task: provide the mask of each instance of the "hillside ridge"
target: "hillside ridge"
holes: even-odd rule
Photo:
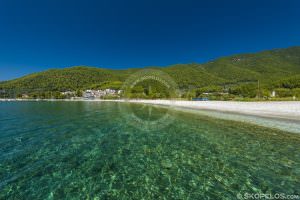
[[[216,59],[212,61],[200,64],[199,63],[177,64],[164,67],[156,67],[152,66],[147,68],[155,68],[169,74],[175,81],[180,89],[184,91],[193,89],[209,87],[225,87],[234,85],[236,86],[245,83],[255,83],[259,81],[263,88],[270,90],[278,86],[283,87],[288,84],[283,82],[297,82],[289,85],[297,85],[300,72],[300,46],[293,46],[293,47],[261,51],[257,53],[245,53],[222,57]],[[129,76],[137,71],[145,68],[110,69],[86,66],[72,66],[72,67],[60,69],[52,69],[27,75],[16,79],[0,82],[0,90],[7,90],[12,89],[17,90],[32,91],[36,90],[45,91],[68,91],[83,90],[103,84],[109,85],[108,82],[124,82]]]

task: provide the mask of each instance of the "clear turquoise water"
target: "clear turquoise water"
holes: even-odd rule
[[[141,105],[95,102],[1,102],[0,107],[0,199],[236,199],[238,193],[269,193],[300,194],[300,135],[238,122],[222,120],[178,111],[173,112],[164,108],[151,107],[151,116],[148,108]],[[168,116],[164,120],[160,121],[164,116]],[[160,126],[165,122],[166,126]]]

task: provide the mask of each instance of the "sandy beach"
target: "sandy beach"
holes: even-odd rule
[[[140,103],[156,105],[170,106],[177,110],[181,110],[185,112],[189,112],[197,114],[200,114],[215,118],[229,120],[238,121],[281,130],[300,134],[300,101],[262,102],[245,102],[223,101],[181,101],[159,100],[130,100],[130,102],[135,103]]]
[[[186,108],[191,108],[197,110],[211,110],[225,112],[244,114],[264,117],[281,118],[289,119],[294,120],[300,120],[300,101],[278,101],[270,102],[272,101],[264,102],[248,102],[226,101],[193,101],[159,100],[131,100],[128,102],[149,104],[158,105],[163,105],[179,107]]]

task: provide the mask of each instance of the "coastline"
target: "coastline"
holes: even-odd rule
[[[270,118],[284,119],[291,120],[300,121],[300,101],[274,101],[248,102],[226,101],[189,101],[155,100],[131,100],[128,102],[139,103],[143,103],[148,104],[159,105],[172,106],[182,108],[187,108],[195,110],[217,111],[220,112],[232,113],[256,116]]]
[[[66,102],[112,102],[129,103],[150,104],[156,106],[166,106],[172,109],[185,112],[189,112],[195,114],[200,114],[220,119],[238,121],[281,130],[300,134],[300,101],[285,101],[251,102],[223,101],[194,101],[172,100],[127,100],[121,99],[117,100],[87,99],[80,98],[76,99],[4,99],[0,99],[0,102],[7,101],[15,101],[40,102],[44,101],[51,102],[55,102],[59,101]]]
[[[118,102],[139,103],[155,105],[169,106],[181,108],[187,108],[197,110],[216,111],[221,112],[241,114],[257,116],[271,118],[275,118],[291,120],[300,121],[300,101],[269,101],[249,102],[227,101],[198,101],[176,100],[152,100],[140,99],[138,100],[134,99],[130,100],[120,99],[116,100],[92,99],[87,99],[80,98],[76,99],[0,99],[0,102],[11,101],[68,101],[98,102]]]
[[[225,101],[183,101],[161,100],[131,100],[128,102],[135,103],[141,103],[162,106],[168,106],[175,110],[192,113],[195,114],[199,114],[218,119],[237,121],[279,130],[286,131],[292,133],[300,134],[300,101],[257,102],[247,102]]]

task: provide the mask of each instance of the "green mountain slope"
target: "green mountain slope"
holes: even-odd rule
[[[150,67],[162,70],[170,75],[177,83],[180,89],[185,90],[205,87],[210,86],[218,86],[222,87],[228,85],[236,85],[260,81],[264,87],[268,88],[277,87],[285,87],[288,83],[292,82],[292,87],[299,87],[300,63],[300,47],[291,47],[284,49],[278,49],[248,54],[241,54],[220,58],[210,62],[202,64],[180,64],[167,67]],[[141,69],[113,70],[100,68],[80,66],[62,69],[55,69],[33,74],[16,79],[0,83],[0,90],[5,90],[12,89],[26,91],[55,91],[82,90],[104,84],[109,86],[109,82],[118,82],[118,84],[125,81],[127,77]]]
[[[233,81],[260,80],[263,82],[267,82],[281,78],[294,75],[295,74],[300,73],[300,47],[293,47],[285,49],[278,49],[269,51],[265,51],[253,54],[241,54],[233,56],[225,57],[209,63],[205,64],[204,67],[207,71],[220,77]]]
[[[89,67],[71,67],[73,68],[57,69],[53,69],[38,73],[36,73],[13,80],[2,83],[0,87],[4,88],[8,88],[29,89],[27,90],[36,89],[41,89],[57,91],[73,90],[80,89],[84,89],[85,87],[89,87],[89,85],[105,81],[111,81],[118,80],[118,76],[113,72],[115,71],[105,69]]]
[[[199,67],[199,64],[182,64],[180,65],[174,65],[169,67],[163,68],[159,68],[163,71],[169,74],[177,83],[179,88],[184,89],[202,87],[209,85],[217,85],[222,84],[226,82],[226,80],[208,72]]]

